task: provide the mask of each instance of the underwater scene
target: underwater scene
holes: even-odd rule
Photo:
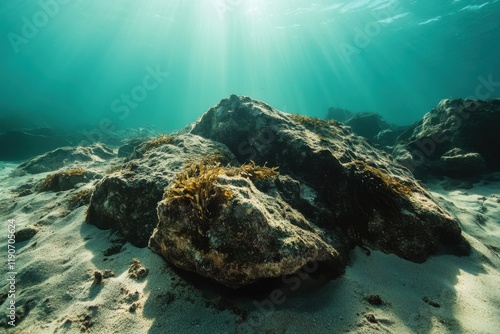
[[[229,333],[497,333],[500,326],[500,83],[500,1],[351,0],[102,0],[5,0],[0,3],[0,223],[0,332],[25,334],[52,333]]]

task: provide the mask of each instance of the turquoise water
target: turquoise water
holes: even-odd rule
[[[498,97],[500,89],[500,1],[425,1],[359,0],[355,1],[255,0],[121,0],[95,1],[49,0],[35,1],[3,0],[0,5],[0,75],[2,79],[0,90],[0,116],[22,114],[42,125],[95,129],[104,120],[107,128],[118,129],[130,126],[153,126],[163,131],[176,130],[193,121],[208,108],[230,94],[247,95],[266,102],[283,111],[322,117],[330,106],[342,107],[357,112],[378,112],[389,121],[400,124],[416,121],[445,97]]]

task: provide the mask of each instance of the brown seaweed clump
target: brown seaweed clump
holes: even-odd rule
[[[95,189],[93,188],[87,188],[74,193],[68,200],[68,202],[70,206],[76,208],[85,205],[89,205],[92,194]]]
[[[175,137],[174,136],[166,135],[161,135],[159,136],[147,141],[140,146],[144,146],[143,147],[145,151],[149,151],[153,149],[163,145],[172,143]]]
[[[275,178],[279,174],[278,167],[267,167],[264,163],[264,166],[260,166],[255,164],[255,162],[251,159],[250,163],[241,165],[240,167],[235,167],[229,170],[227,175],[238,175],[249,178],[252,180],[269,180]]]
[[[191,208],[192,218],[201,224],[208,224],[210,220],[218,214],[221,205],[228,202],[233,195],[228,186],[222,186],[217,183],[217,180],[220,175],[225,174],[224,168],[218,163],[211,166],[207,165],[202,162],[193,164],[188,168],[177,175],[173,181],[173,185],[167,189],[165,196],[168,204],[181,203]]]
[[[327,127],[332,125],[337,126],[335,125],[339,125],[339,122],[335,120],[325,120],[318,118],[296,114],[291,114],[291,118],[296,122],[301,124],[305,126],[311,126],[314,128],[320,128]]]
[[[388,194],[401,195],[399,196],[411,197],[412,193],[413,193],[415,189],[398,181],[388,174],[383,172],[379,169],[369,165],[365,162],[358,160],[354,160],[350,165],[356,174],[360,175],[363,180],[366,180],[366,185],[373,188],[373,191],[377,191]]]
[[[42,183],[40,187],[39,192],[53,191],[59,191],[71,189],[76,183],[80,182],[84,182],[89,174],[86,170],[78,167],[62,171],[47,175]]]
[[[344,222],[342,227],[347,230],[348,234],[359,245],[363,244],[363,239],[369,238],[368,223],[373,217],[376,212],[380,213],[384,219],[391,221],[400,220],[400,213],[401,203],[408,200],[417,189],[412,186],[404,184],[398,181],[393,177],[377,168],[371,166],[364,162],[359,160],[355,160],[347,165],[349,174],[348,183],[346,194],[346,205],[350,207],[349,212],[351,213],[349,217],[345,217]]]
[[[257,166],[254,161],[237,167],[230,166],[222,167],[218,161],[207,165],[207,159],[201,159],[200,161],[192,164],[183,171],[179,173],[173,181],[171,186],[167,188],[165,196],[168,204],[181,203],[191,208],[191,218],[201,225],[207,226],[213,218],[217,217],[223,204],[229,203],[233,195],[233,193],[228,186],[221,185],[217,182],[219,177],[223,175],[247,177],[251,179],[268,180],[273,178],[278,175],[277,167]]]
[[[132,278],[138,280],[144,279],[149,273],[149,270],[144,267],[141,262],[141,261],[136,258],[133,258],[131,263],[130,264],[128,272],[130,278]]]

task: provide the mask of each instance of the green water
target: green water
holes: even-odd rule
[[[500,1],[386,1],[230,0],[121,0],[58,0],[27,1],[3,0],[0,5],[0,116],[24,115],[34,122],[55,127],[94,129],[104,120],[112,129],[153,125],[162,132],[176,130],[193,121],[208,108],[233,93],[262,100],[283,111],[322,117],[330,106],[342,107],[357,112],[378,112],[389,121],[400,124],[418,120],[444,97],[498,97],[500,89]]]

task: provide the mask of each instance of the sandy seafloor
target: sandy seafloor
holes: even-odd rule
[[[17,198],[11,191],[31,179],[42,180],[48,173],[18,177],[8,176],[15,165],[3,163],[0,169],[0,218],[1,222],[0,245],[2,252],[0,289],[2,316],[5,321],[9,300],[5,294],[7,290],[7,219],[16,219],[17,230],[36,225],[39,231],[31,240],[16,244],[16,304],[18,311],[27,313],[15,328],[0,329],[10,333],[156,333],[500,333],[500,181],[479,181],[469,190],[444,191],[438,181],[427,185],[442,205],[460,220],[466,238],[472,246],[471,256],[463,257],[443,254],[435,255],[422,264],[414,263],[374,250],[369,257],[364,250],[357,248],[351,252],[350,263],[344,275],[333,281],[318,281],[304,275],[289,278],[281,284],[267,290],[234,292],[175,270],[147,248],[139,249],[126,242],[118,254],[106,256],[102,253],[118,243],[119,237],[109,231],[103,231],[85,222],[86,205],[70,211],[65,204],[72,191],[39,193]],[[128,268],[134,257],[150,272],[144,280],[129,278]],[[114,277],[105,278],[102,284],[93,286],[94,272],[114,272]],[[379,306],[369,304],[365,297],[378,294],[384,303]],[[377,323],[368,322],[371,314]]]

